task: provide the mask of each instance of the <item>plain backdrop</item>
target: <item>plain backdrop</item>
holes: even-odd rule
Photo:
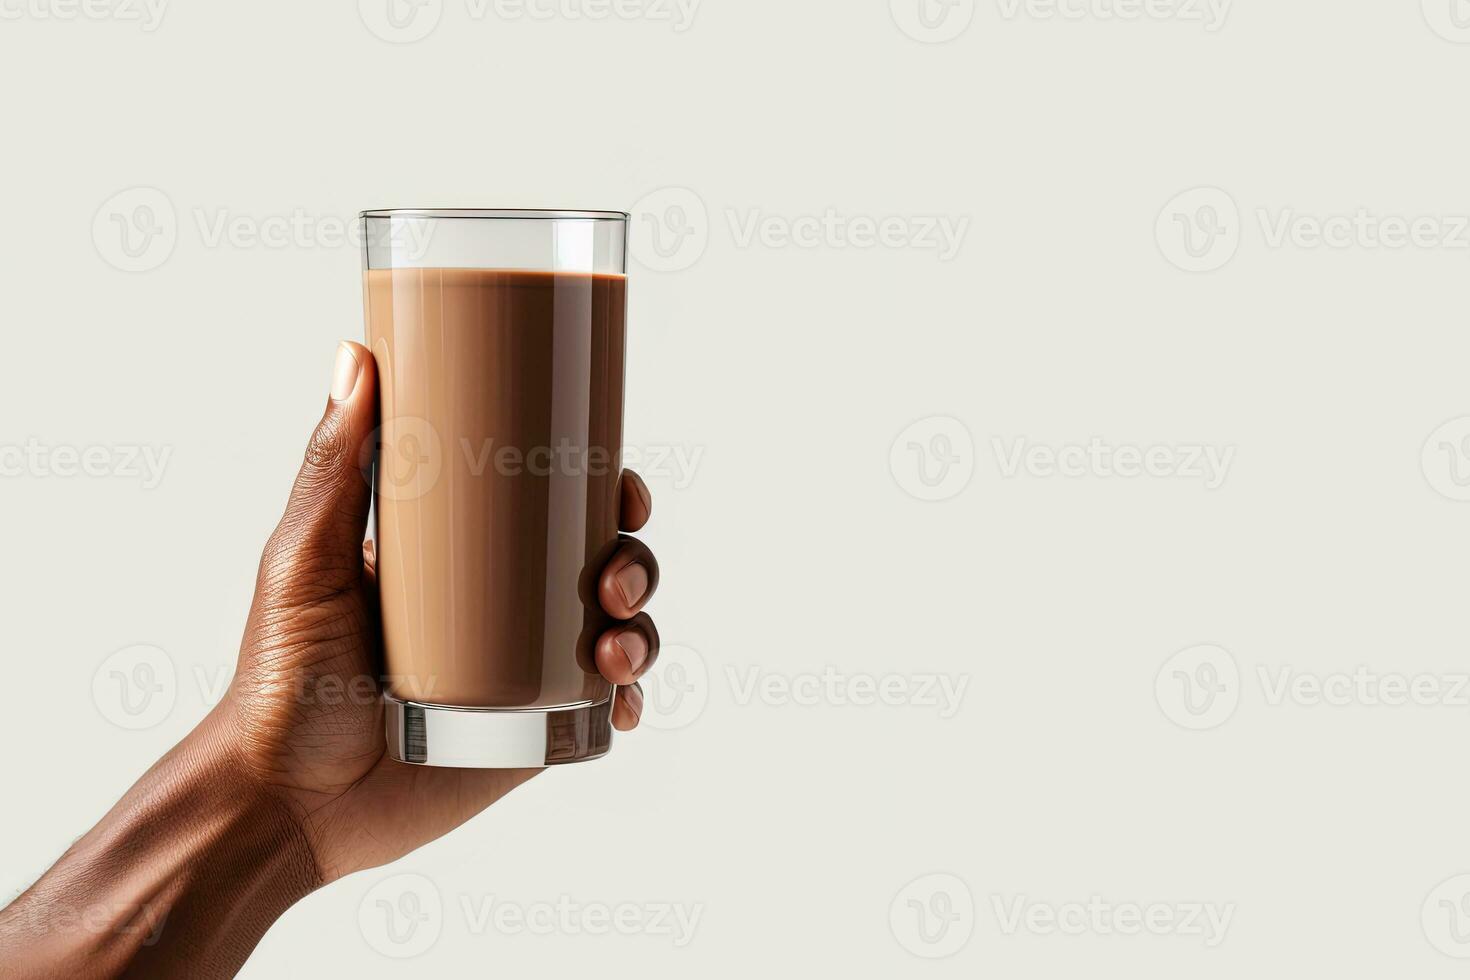
[[[312,895],[264,937],[246,978],[444,976],[1007,976],[1457,975],[1470,948],[1470,844],[1466,674],[1470,455],[1466,93],[1470,12],[1443,3],[1234,3],[1106,3],[705,0],[685,22],[675,5],[629,0],[601,20],[570,4],[381,3],[173,3],[150,27],[142,7],[6,1],[0,35],[4,135],[0,385],[5,780],[0,899],[25,887],[210,707],[236,654],[259,555],[325,400],[336,341],[361,336],[359,253],[339,235],[362,208],[457,206],[632,209],[634,216],[626,436],[648,470],[663,583],[651,608],[670,651],[648,685],[649,723],[600,762],[545,774],[437,844]],[[128,713],[134,681],[164,698],[148,718]],[[157,482],[127,462],[144,448],[169,455]],[[1155,448],[1152,467],[1124,477],[1109,465]],[[964,229],[954,250],[925,247],[929,228]],[[1229,914],[1223,935],[1191,919],[1191,907]],[[1221,480],[1201,471],[1207,449],[1230,458]]]

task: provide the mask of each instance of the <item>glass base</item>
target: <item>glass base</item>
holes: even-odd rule
[[[387,748],[391,758],[400,762],[438,767],[499,769],[534,768],[588,761],[604,756],[610,748],[613,730],[611,720],[613,698],[594,704],[542,709],[493,709],[457,707],[409,702],[385,695]]]

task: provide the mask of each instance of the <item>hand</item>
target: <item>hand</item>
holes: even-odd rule
[[[377,412],[376,365],[366,349],[352,343],[339,350],[331,400],[311,440],[284,517],[267,544],[235,676],[227,694],[205,720],[141,777],[116,806],[27,891],[0,912],[0,975],[75,980],[122,976],[198,980],[232,976],[277,917],[310,891],[345,874],[391,861],[458,826],[537,772],[417,767],[386,759],[373,563],[363,544],[371,494],[361,463],[370,459]],[[622,731],[636,726],[643,702],[637,681],[658,656],[658,634],[642,609],[658,584],[657,564],[645,546],[625,537],[600,575],[598,593],[603,609],[621,622],[597,639],[595,666],[617,689],[612,721]],[[651,498],[641,480],[625,472],[620,485],[621,526],[635,532],[649,519]],[[634,561],[647,572],[618,577]]]
[[[372,550],[363,544],[372,491],[361,467],[364,446],[377,427],[377,378],[372,354],[358,344],[341,345],[329,404],[313,435],[282,520],[266,545],[234,681],[217,710],[221,742],[232,746],[241,776],[284,802],[301,826],[323,884],[351,872],[387,863],[460,825],[541,770],[480,770],[419,767],[387,759],[382,707],[376,687],[381,670]],[[658,585],[657,563],[645,545],[626,537],[602,573],[598,594],[605,611],[621,622],[598,638],[595,659],[599,672],[617,687],[613,725],[624,732],[636,727],[644,700],[637,681],[656,661],[660,639],[649,616],[641,611]],[[620,488],[622,529],[637,532],[650,517],[651,497],[641,478],[625,471]],[[640,593],[629,596],[614,576],[634,560],[649,571]]]

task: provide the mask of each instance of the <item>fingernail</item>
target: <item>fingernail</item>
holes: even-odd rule
[[[649,578],[647,570],[642,564],[635,562],[628,565],[616,574],[616,580],[629,608],[634,608],[642,599],[648,590]]]
[[[360,372],[360,366],[353,350],[346,343],[339,345],[336,357],[330,397],[336,402],[349,397],[355,388]]]
[[[640,687],[636,684],[622,689],[625,693],[625,699],[627,706],[633,713],[636,719],[641,717],[642,708],[644,703],[642,693]]]
[[[636,674],[648,657],[648,644],[641,631],[637,629],[630,629],[624,631],[617,636],[615,642],[627,658],[630,672]]]

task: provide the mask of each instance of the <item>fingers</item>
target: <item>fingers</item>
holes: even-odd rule
[[[365,580],[370,587],[376,587],[376,558],[375,541],[369,539],[363,543],[363,566]]]
[[[613,727],[619,731],[630,731],[637,727],[643,708],[643,693],[640,685],[635,684],[628,687],[619,687],[616,693],[612,714]]]
[[[623,470],[619,488],[621,500],[620,509],[620,528],[626,532],[637,532],[650,520],[652,504],[650,491],[640,476],[630,470]]]
[[[621,686],[631,685],[647,672],[657,660],[659,645],[659,636],[651,618],[645,613],[640,613],[628,623],[620,624],[602,634],[596,643],[595,658],[599,673],[611,683]]]
[[[638,726],[644,704],[642,688],[636,681],[656,663],[659,647],[659,636],[651,618],[641,611],[656,590],[659,578],[658,564],[649,548],[641,542],[629,538],[624,540],[599,579],[599,600],[605,611],[619,619],[628,620],[602,634],[595,647],[595,659],[598,670],[609,682],[617,685],[612,713],[613,727],[619,731],[631,731]],[[652,502],[648,487],[636,473],[624,470],[620,484],[620,528],[626,532],[636,532],[646,525],[651,516]]]
[[[371,485],[366,473],[372,462],[371,434],[377,422],[376,370],[372,354],[360,344],[343,342],[336,353],[327,408],[311,437],[285,513],[273,536],[263,565],[273,566],[281,559],[307,564],[317,585],[327,589],[344,588],[361,576],[363,567],[362,545],[371,501]]]
[[[600,603],[607,613],[618,619],[631,619],[642,609],[657,588],[659,576],[658,564],[649,548],[640,541],[628,538],[622,544],[600,576],[598,590]]]

